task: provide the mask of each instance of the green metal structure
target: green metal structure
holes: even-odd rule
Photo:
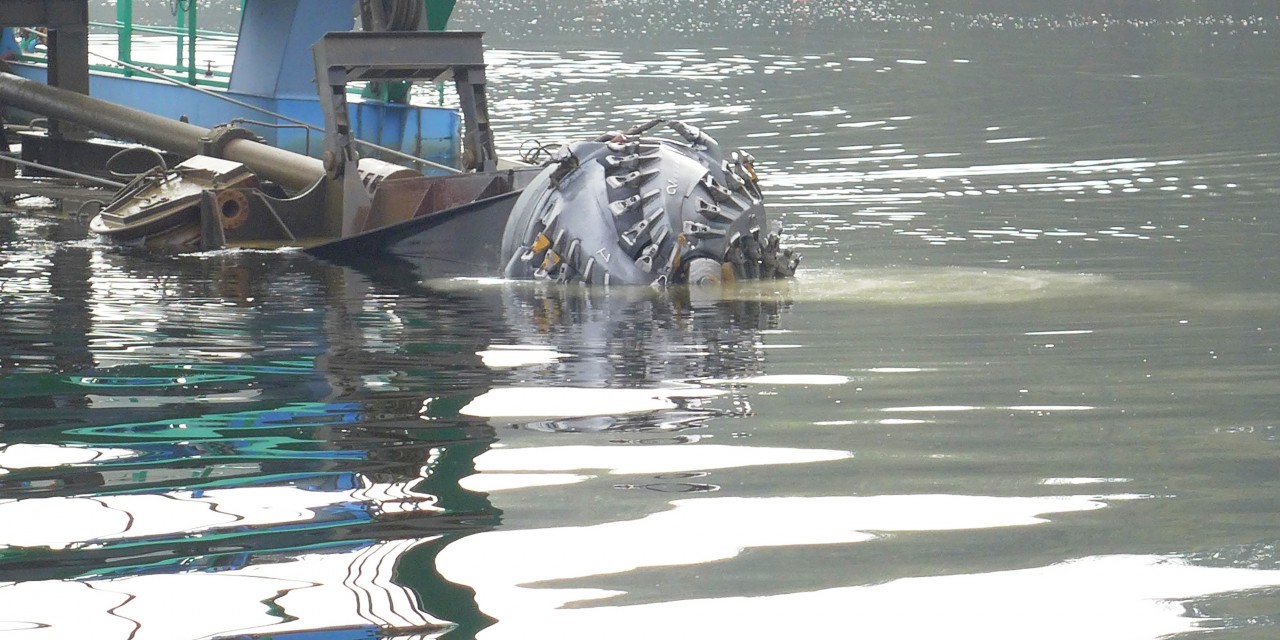
[[[198,28],[198,0],[174,0],[174,25],[144,25],[135,23],[134,0],[116,0],[115,22],[89,21],[90,28],[117,33],[116,60],[103,64],[90,64],[91,70],[133,77],[139,73],[129,65],[161,71],[167,76],[194,86],[228,87],[230,71],[215,68],[207,63],[202,69],[197,56],[198,45],[202,42],[219,41],[230,46],[235,42],[239,34]],[[133,49],[136,35],[166,36],[174,39],[174,56],[171,62],[135,59]],[[423,23],[415,26],[430,31],[445,31],[456,0],[407,0],[412,2],[422,2]],[[408,86],[397,83],[380,83],[365,90],[365,96],[393,102],[407,101]],[[47,59],[43,52],[28,48],[20,59],[30,62],[43,62]],[[353,0],[353,6],[368,3],[380,3],[385,7],[395,7],[406,0]],[[249,0],[238,0],[241,12]],[[34,43],[36,34],[32,30],[30,41]]]

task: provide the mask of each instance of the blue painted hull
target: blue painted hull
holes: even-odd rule
[[[461,117],[454,109],[437,107],[352,101],[348,104],[353,131],[358,138],[448,166],[457,166],[461,135]],[[92,73],[90,79],[90,96],[172,119],[185,118],[194,124],[211,128],[239,118],[282,125],[290,123],[182,86],[151,79]],[[208,90],[324,129],[324,124],[318,98],[268,98],[229,91]],[[245,124],[271,144],[284,149],[317,157],[322,153],[323,134],[314,130],[309,134],[297,127],[278,129]],[[41,82],[47,82],[47,70],[41,65],[11,63],[14,73],[25,78]]]

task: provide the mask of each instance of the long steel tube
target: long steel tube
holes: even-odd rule
[[[53,118],[70,122],[116,137],[135,141],[183,155],[198,155],[201,150],[201,139],[210,135],[210,129],[158,116],[25,79],[15,75],[0,72],[0,102]],[[291,190],[303,190],[315,184],[325,173],[320,160],[248,140],[237,139],[227,142],[222,153],[225,159],[242,163],[259,175],[274,181]]]

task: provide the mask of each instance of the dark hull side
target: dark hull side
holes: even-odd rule
[[[503,231],[521,190],[513,190],[502,194],[477,200],[306,249],[304,253],[338,264],[360,268],[375,267],[387,262],[388,257],[396,259],[395,268],[411,268],[419,279],[454,277],[496,277],[501,275],[505,260],[501,253]]]

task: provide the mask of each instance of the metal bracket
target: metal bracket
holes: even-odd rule
[[[485,95],[485,70],[481,32],[424,32],[418,31],[372,32],[328,32],[312,46],[320,105],[325,120],[324,164],[328,178],[341,195],[342,211],[336,211],[333,203],[329,203],[328,227],[346,236],[353,229],[360,210],[370,207],[368,194],[358,187],[357,166],[359,158],[351,128],[345,88],[349,82],[393,80],[443,81],[453,79],[457,88],[464,125],[463,169],[483,172],[496,171],[497,159]]]
[[[199,140],[200,149],[199,154],[218,158],[223,158],[222,152],[228,142],[235,140],[248,140],[256,142],[263,142],[262,138],[248,129],[224,124],[211,129],[208,135]]]
[[[496,157],[485,92],[485,70],[481,32],[423,32],[419,31],[381,32],[330,32],[312,46],[316,69],[317,87],[326,126],[326,152],[336,159],[353,156],[354,152],[346,101],[346,84],[357,81],[400,80],[436,81],[455,80],[464,122],[464,169],[479,171],[496,170]]]

